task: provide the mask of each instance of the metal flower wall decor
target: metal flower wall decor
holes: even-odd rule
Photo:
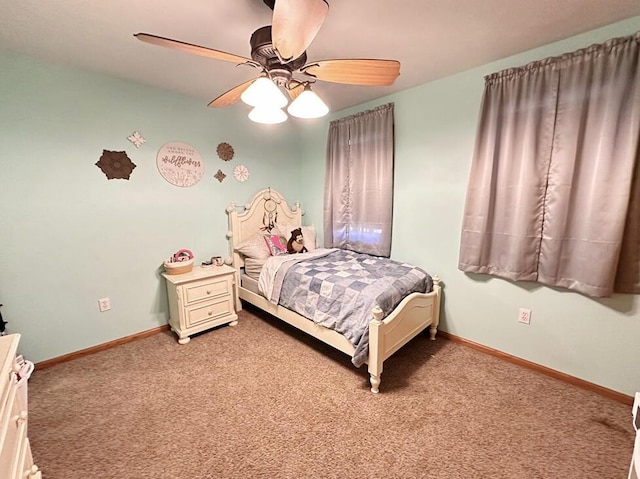
[[[224,179],[225,179],[227,175],[225,174],[219,169],[214,176],[221,184]]]
[[[216,150],[219,157],[221,159],[224,161],[229,161],[233,158],[234,154],[234,150],[232,146],[225,142],[223,142],[218,145]]]
[[[138,148],[144,144],[145,142],[146,144],[146,139],[140,135],[139,131],[134,131],[131,135],[126,138],[131,142]]]
[[[102,156],[95,165],[99,167],[109,180],[114,179],[124,179],[129,180],[132,172],[136,166],[127,155],[125,151],[117,151],[103,150]]]
[[[248,168],[244,165],[238,165],[234,168],[233,173],[234,177],[237,181],[242,182],[246,181],[249,177],[249,172]]]

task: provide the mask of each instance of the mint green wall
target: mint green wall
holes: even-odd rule
[[[444,299],[441,329],[478,343],[629,395],[640,390],[640,313],[637,296],[617,295],[611,299],[597,300],[564,290],[557,290],[533,283],[515,283],[487,276],[467,276],[457,269],[461,221],[467,182],[483,85],[483,75],[506,68],[570,51],[640,30],[640,16],[626,21],[415,88],[335,114],[325,122],[309,125],[302,130],[304,151],[301,173],[304,185],[302,202],[307,209],[307,222],[322,226],[322,186],[328,121],[388,102],[395,102],[396,144],[394,223],[392,257],[411,261],[440,276],[444,284]],[[533,310],[530,326],[517,323],[518,310],[521,306]]]
[[[239,106],[222,111],[206,108],[206,102],[99,75],[44,63],[32,58],[0,52],[0,301],[9,332],[22,332],[21,351],[34,362],[45,360],[166,324],[168,311],[164,282],[159,275],[162,260],[181,248],[191,248],[199,262],[215,254],[227,255],[227,216],[224,209],[232,200],[242,204],[261,188],[271,185],[289,198],[298,198],[300,177],[298,147],[291,122],[271,128],[257,125],[246,118],[247,111]],[[169,141],[185,141],[199,150],[206,163],[205,177],[194,187],[180,188],[167,183],[156,170],[157,149]],[[126,151],[136,166],[130,180],[109,180],[95,165],[104,149]],[[223,140],[235,148],[235,158],[227,163],[217,158],[216,147]],[[232,176],[232,168],[239,163],[248,166],[251,175],[248,181],[240,184]],[[148,142],[137,150],[126,138],[137,129]],[[112,311],[99,313],[97,298],[110,297]],[[212,177],[219,167],[228,175],[222,184]]]

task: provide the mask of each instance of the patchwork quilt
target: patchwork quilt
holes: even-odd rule
[[[340,332],[355,346],[355,353],[352,359],[353,364],[359,368],[368,358],[369,334],[368,324],[372,317],[372,309],[377,304],[382,310],[385,317],[399,304],[404,297],[413,292],[427,292],[432,290],[432,278],[422,269],[407,263],[346,250],[332,249],[318,249],[310,253],[274,257],[269,259],[260,277],[261,291],[267,298],[323,326]]]

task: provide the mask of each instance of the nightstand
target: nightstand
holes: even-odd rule
[[[191,272],[183,274],[173,275],[162,273],[167,285],[170,313],[169,323],[171,328],[178,336],[178,343],[183,344],[189,343],[191,335],[228,323],[231,327],[237,325],[237,316],[234,305],[235,270],[227,265],[207,267],[194,267]]]

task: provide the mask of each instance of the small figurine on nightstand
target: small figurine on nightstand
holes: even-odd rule
[[[201,264],[202,267],[207,268],[214,266],[221,266],[225,263],[221,256],[214,256],[208,261],[203,261]]]
[[[5,326],[5,325],[9,323],[3,320],[1,312],[0,313],[0,336],[6,335],[7,334]],[[0,304],[0,309],[2,306],[2,304]]]

